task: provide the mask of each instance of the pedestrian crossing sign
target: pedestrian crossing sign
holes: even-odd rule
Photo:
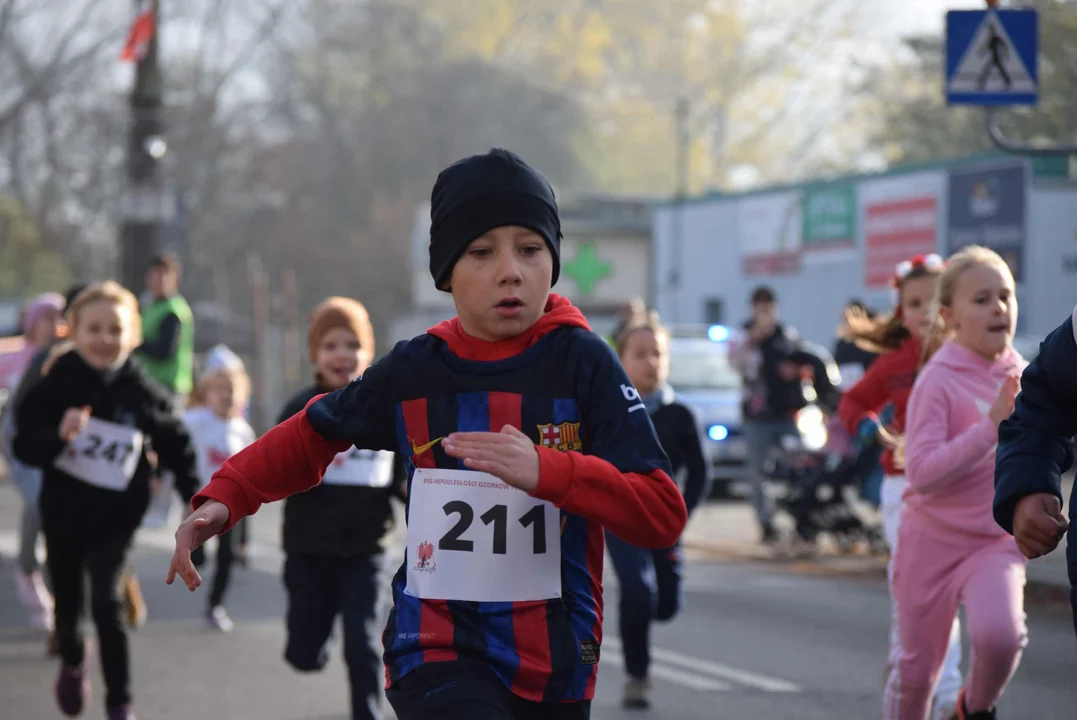
[[[948,104],[996,106],[1011,105],[1035,105],[1038,100],[1038,14],[1033,9],[1001,10],[990,9],[982,11],[949,11],[946,17],[946,95]]]

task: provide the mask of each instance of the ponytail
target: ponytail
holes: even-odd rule
[[[879,319],[873,319],[858,311],[850,309],[845,312],[845,324],[838,335],[844,339],[854,343],[858,348],[877,354],[897,350],[910,335],[903,323],[901,314],[898,309]]]

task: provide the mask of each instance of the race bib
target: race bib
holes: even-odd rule
[[[338,454],[325,472],[322,482],[326,484],[382,488],[389,487],[392,481],[393,453],[386,451],[363,450],[353,447],[348,451]]]
[[[407,594],[424,599],[500,602],[534,601],[561,597],[560,511],[550,502],[537,499],[489,474],[470,471],[416,468],[412,479],[407,539]]]
[[[137,428],[120,425],[91,417],[84,428],[65,448],[53,463],[56,468],[81,481],[93,486],[120,492],[125,491],[133,478],[141,456],[143,435]]]

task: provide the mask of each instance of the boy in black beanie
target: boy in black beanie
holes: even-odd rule
[[[384,633],[387,694],[400,720],[547,718],[573,720],[589,718],[601,643],[603,528],[642,548],[673,546],[686,525],[686,508],[640,398],[614,354],[569,301],[549,292],[559,273],[560,227],[554,193],[546,180],[516,155],[499,149],[455,163],[439,175],[432,194],[430,268],[437,287],[452,293],[458,316],[397,347],[346,388],[322,396],[226,463],[194,501],[195,512],[180,527],[168,582],[180,575],[192,591],[201,583],[189,551],[267,503],[313,487],[336,454],[351,447],[398,452],[408,458],[408,535],[405,561],[393,580],[394,608]]]
[[[1067,558],[1074,626],[1077,631],[1077,533],[1071,520],[1077,519],[1077,491],[1072,489],[1068,509],[1069,519],[1063,512],[1062,476],[1074,465],[1074,436],[1077,431],[1077,313],[1076,307],[1071,316],[1044,339],[1038,355],[1024,370],[1013,414],[1000,425],[996,461],[993,515],[998,524],[1013,535],[1020,551],[1030,560],[1054,551],[1068,531]]]

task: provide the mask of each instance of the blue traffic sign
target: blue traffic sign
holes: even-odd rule
[[[950,11],[946,17],[946,98],[949,105],[1035,105],[1038,100],[1038,15],[1034,9],[1014,10]]]

